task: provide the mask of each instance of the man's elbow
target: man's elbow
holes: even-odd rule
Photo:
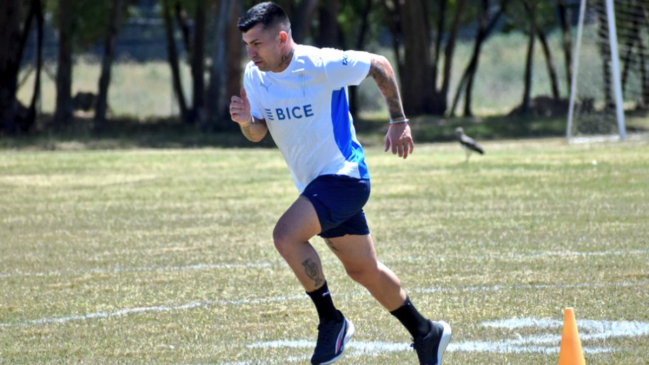
[[[383,55],[373,54],[370,69],[368,76],[372,76],[375,80],[378,77],[384,77],[389,74],[393,73],[393,69],[391,65],[389,60]]]
[[[263,131],[262,133],[258,134],[252,134],[248,136],[247,137],[248,140],[254,143],[258,143],[262,141],[265,137],[267,133],[267,131]]]
[[[390,63],[388,59],[385,56],[377,54],[374,54],[374,60],[380,64],[383,65],[390,65]]]

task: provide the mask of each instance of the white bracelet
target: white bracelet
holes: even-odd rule
[[[409,119],[408,118],[404,118],[402,119],[394,120],[390,120],[390,124],[397,124],[408,123],[409,121]]]

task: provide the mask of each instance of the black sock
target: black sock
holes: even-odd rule
[[[425,336],[430,330],[430,324],[427,319],[422,316],[411,302],[408,296],[403,305],[399,308],[391,312],[390,313],[398,319],[406,328],[409,331],[413,338],[417,338],[421,336]]]
[[[319,316],[320,322],[329,321],[333,320],[338,321],[342,319],[342,316],[339,312],[335,307],[330,293],[328,287],[328,286],[326,281],[323,286],[316,290],[312,292],[305,293],[311,298],[315,305]]]

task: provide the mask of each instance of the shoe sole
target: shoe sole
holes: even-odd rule
[[[441,339],[437,349],[437,365],[442,365],[442,358],[443,354],[447,347],[450,341],[452,333],[450,325],[444,321],[439,321],[438,323],[443,326],[443,330]]]
[[[346,344],[350,341],[355,331],[355,328],[352,322],[346,319],[345,318],[347,325],[347,331],[344,338],[342,347],[341,348],[341,352],[337,356],[330,360],[329,361],[320,363],[319,365],[328,365],[333,363],[339,359],[343,355],[346,348]]]

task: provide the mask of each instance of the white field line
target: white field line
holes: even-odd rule
[[[474,292],[516,290],[531,290],[554,289],[595,288],[610,287],[619,287],[642,286],[649,285],[649,282],[618,282],[614,283],[590,283],[568,284],[551,284],[507,285],[477,286],[440,287],[422,288],[415,289],[415,292],[420,293],[443,293],[460,291],[461,292]]]
[[[595,340],[604,339],[610,337],[621,337],[644,336],[649,335],[649,323],[645,322],[631,321],[586,320],[577,320],[577,326],[580,333],[580,339],[585,340]],[[543,318],[544,319],[530,318],[521,318],[517,319],[513,319],[483,322],[482,325],[487,327],[508,329],[513,330],[523,328],[562,328],[563,322],[559,320]]]
[[[214,365],[257,365],[262,364],[267,365],[265,364],[272,365],[282,365],[288,363],[305,363],[310,360],[311,355],[304,355],[302,356],[292,356],[284,358],[278,359],[269,359],[267,358],[262,361],[264,362],[256,361],[241,361],[222,363],[218,363]]]
[[[53,276],[70,275],[101,274],[114,274],[136,272],[165,272],[205,270],[213,270],[251,268],[263,268],[281,265],[279,262],[275,263],[263,262],[255,263],[234,264],[225,263],[221,264],[201,264],[182,266],[139,267],[126,267],[104,268],[98,268],[86,270],[78,270],[56,271],[33,273],[0,273],[0,278],[7,277],[26,277],[30,276],[41,277]]]
[[[570,257],[568,258],[579,257],[607,256],[620,255],[638,255],[649,254],[649,249],[645,249],[641,250],[630,250],[626,251],[622,250],[598,251],[590,252],[566,251],[530,252],[532,253],[511,253],[495,254],[474,256],[470,255],[444,256],[436,256],[432,257],[422,256],[404,258],[393,260],[382,260],[386,263],[395,262],[411,262],[434,261],[432,260],[442,261],[452,257],[457,257],[479,259],[492,259],[496,258],[501,259],[521,259],[543,257]]]
[[[549,335],[524,338],[521,340],[477,341],[465,341],[457,343],[451,342],[447,348],[448,352],[482,352],[505,353],[545,353],[550,354],[559,352],[559,347],[562,336],[553,336]],[[410,343],[402,343],[371,341],[356,341],[352,340],[348,345],[348,353],[344,356],[349,357],[363,357],[398,352],[405,352],[412,351]],[[260,342],[249,345],[248,348],[261,349],[272,349],[287,348],[311,350],[315,347],[315,341],[299,340],[277,340],[275,341]],[[591,347],[584,347],[583,351],[590,354],[599,353],[613,352],[613,348]],[[239,363],[226,363],[221,365],[231,365]],[[537,338],[543,340],[542,342],[537,342]],[[542,346],[546,343],[552,347]],[[552,339],[551,344],[546,340]]]
[[[205,301],[193,302],[177,306],[156,306],[129,308],[113,311],[105,311],[86,314],[36,319],[19,322],[13,322],[0,323],[0,327],[19,326],[25,326],[85,320],[102,319],[145,313],[180,311],[204,307],[223,306],[256,305],[260,304],[277,303],[300,300],[306,300],[304,294],[294,296],[279,296],[264,298],[247,298],[235,300]],[[533,290],[579,288],[624,287],[632,287],[649,286],[649,282],[617,282],[613,283],[595,283],[544,285],[511,285],[477,286],[441,287],[425,288],[416,288],[412,291],[420,293],[434,293],[457,292],[501,291],[506,290]],[[354,294],[338,294],[337,297],[357,297],[367,295],[365,292],[359,291]]]
[[[116,311],[108,311],[85,314],[60,317],[44,318],[14,323],[0,323],[0,327],[17,326],[24,326],[55,323],[63,323],[73,321],[96,319],[104,319],[113,317],[117,317],[135,314],[162,312],[181,311],[191,309],[214,306],[226,306],[251,305],[290,301],[304,299],[304,296],[295,296],[291,297],[281,296],[276,297],[253,299],[243,299],[227,301],[203,301],[193,302],[178,306],[156,306],[129,308]]]
[[[494,341],[473,341],[451,342],[446,351],[451,352],[479,352],[502,353],[532,353],[555,354],[559,352],[561,340],[561,336],[557,334],[561,332],[562,321],[545,318],[523,318],[484,322],[479,325],[494,328],[504,328],[512,330],[527,328],[537,331],[541,331],[550,329],[552,334],[533,335],[524,337],[516,333],[517,338]],[[580,338],[582,342],[624,337],[637,337],[649,335],[649,322],[578,320],[577,324],[581,331]],[[345,356],[352,357],[373,356],[395,352],[405,352],[410,350],[409,343],[397,343],[370,341],[353,341],[348,344],[349,353]],[[255,349],[267,349],[288,348],[310,350],[316,345],[313,341],[301,340],[276,340],[254,343],[247,347]],[[597,347],[583,346],[583,352],[587,354],[607,353],[616,351],[610,347]],[[224,363],[220,365],[232,365],[241,363]]]
[[[236,264],[229,263],[211,264],[201,264],[182,266],[138,267],[130,267],[98,268],[86,270],[66,270],[35,273],[0,273],[0,278],[25,277],[42,277],[68,275],[105,274],[115,274],[137,272],[177,272],[203,270],[241,269],[254,268],[264,268],[280,266],[284,267],[285,263],[279,261],[277,262],[252,262]],[[645,250],[631,250],[627,251],[619,250],[587,252],[564,251],[529,253],[516,254],[469,255],[463,255],[462,258],[472,258],[477,260],[498,258],[502,259],[515,258],[556,257],[584,257],[618,255],[638,255],[649,254],[649,249]],[[381,260],[386,263],[444,261],[458,256],[447,255],[445,256],[427,256],[409,257],[398,259],[393,259]]]

